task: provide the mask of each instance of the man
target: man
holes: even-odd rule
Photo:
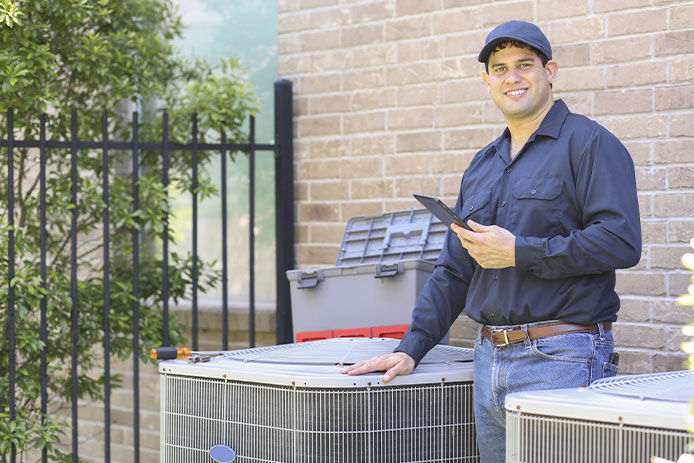
[[[454,224],[449,232],[437,265],[416,302],[411,325],[395,352],[343,369],[343,373],[356,374],[386,370],[383,381],[411,372],[428,350],[438,343],[462,310],[482,325],[475,347],[474,370],[475,419],[480,453],[484,463],[502,462],[505,458],[505,394],[516,391],[585,386],[597,379],[616,374],[616,362],[610,361],[614,346],[610,326],[616,319],[620,301],[615,291],[615,269],[634,266],[640,259],[641,234],[633,163],[627,150],[611,133],[593,121],[570,112],[561,100],[554,101],[551,88],[558,71],[548,40],[537,26],[523,21],[510,21],[492,29],[477,59],[486,65],[481,77],[491,97],[503,114],[508,127],[501,136],[477,153],[464,174],[455,212],[470,225],[472,232]]]

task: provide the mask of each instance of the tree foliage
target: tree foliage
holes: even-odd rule
[[[0,0],[0,83],[0,116],[4,121],[8,108],[14,108],[15,138],[36,141],[39,136],[39,114],[46,113],[48,137],[54,140],[70,140],[71,111],[78,110],[78,129],[80,141],[101,141],[101,111],[109,110],[109,140],[131,140],[132,130],[128,108],[136,104],[140,109],[140,140],[161,140],[161,107],[169,108],[170,141],[189,143],[191,113],[198,113],[200,142],[217,140],[223,125],[230,141],[244,139],[242,125],[248,114],[256,111],[257,102],[237,62],[229,59],[216,69],[203,62],[189,62],[175,54],[171,41],[181,36],[182,24],[171,0]],[[49,396],[64,399],[70,398],[71,318],[70,243],[71,198],[70,153],[63,150],[47,150],[47,285],[42,287],[39,262],[40,236],[38,158],[37,150],[15,149],[15,213],[16,279],[8,281],[8,245],[7,170],[0,172],[0,227],[0,319],[4,332],[0,342],[0,455],[6,455],[13,444],[21,451],[47,446],[53,462],[67,458],[54,447],[66,425],[49,416],[42,417],[39,410],[41,341],[39,315],[42,299],[46,297],[48,326]],[[100,154],[81,151],[78,156],[79,306],[79,397],[101,400],[104,378],[92,372],[102,365],[101,349],[104,328],[101,226],[104,212],[101,188],[103,175],[110,175],[111,258],[110,337],[111,354],[123,359],[131,356],[133,314],[132,231],[137,228],[153,239],[163,238],[165,213],[170,213],[170,196],[161,181],[161,152],[141,152],[140,208],[133,212],[132,179],[116,170],[129,163],[130,153],[113,152],[109,172],[103,172]],[[162,257],[142,251],[140,255],[140,356],[146,359],[145,348],[162,343]],[[13,422],[9,418],[8,286],[13,285],[16,296],[16,409],[21,411]],[[192,256],[172,253],[169,257],[169,286],[173,300],[186,298],[192,287]],[[190,156],[186,153],[172,153],[170,171],[171,189],[191,191]],[[199,262],[201,291],[214,284],[218,276],[209,263]],[[203,173],[197,191],[203,198],[217,192]],[[171,320],[171,341],[180,340],[182,327]],[[203,168],[212,154],[199,152]],[[0,135],[7,139],[7,124],[1,124]],[[121,379],[115,375],[110,379],[116,387]]]

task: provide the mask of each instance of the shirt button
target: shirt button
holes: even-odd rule
[[[512,168],[513,167],[508,167],[504,170],[508,173],[511,172]]]
[[[503,201],[501,203],[501,207],[505,207],[506,203],[507,202]]]
[[[536,190],[534,189],[533,188],[530,192],[531,195],[535,195],[536,194]]]
[[[498,276],[496,275],[494,275],[493,278],[493,280],[498,280]]]
[[[474,206],[470,206],[469,210],[472,211],[474,208]]]
[[[488,314],[490,318],[494,318],[495,317],[495,313],[491,312]]]

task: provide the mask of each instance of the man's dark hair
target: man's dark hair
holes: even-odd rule
[[[525,43],[515,40],[509,40],[500,43],[495,47],[492,53],[490,53],[485,64],[485,72],[489,73],[488,72],[488,68],[489,58],[492,54],[508,47],[515,47],[524,49],[528,49],[537,55],[540,60],[544,68],[549,60],[541,51]]]

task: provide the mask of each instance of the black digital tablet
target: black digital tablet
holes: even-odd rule
[[[468,230],[472,231],[470,227],[445,204],[439,198],[424,194],[414,193],[413,196],[426,208],[448,227],[450,227],[453,222]]]

